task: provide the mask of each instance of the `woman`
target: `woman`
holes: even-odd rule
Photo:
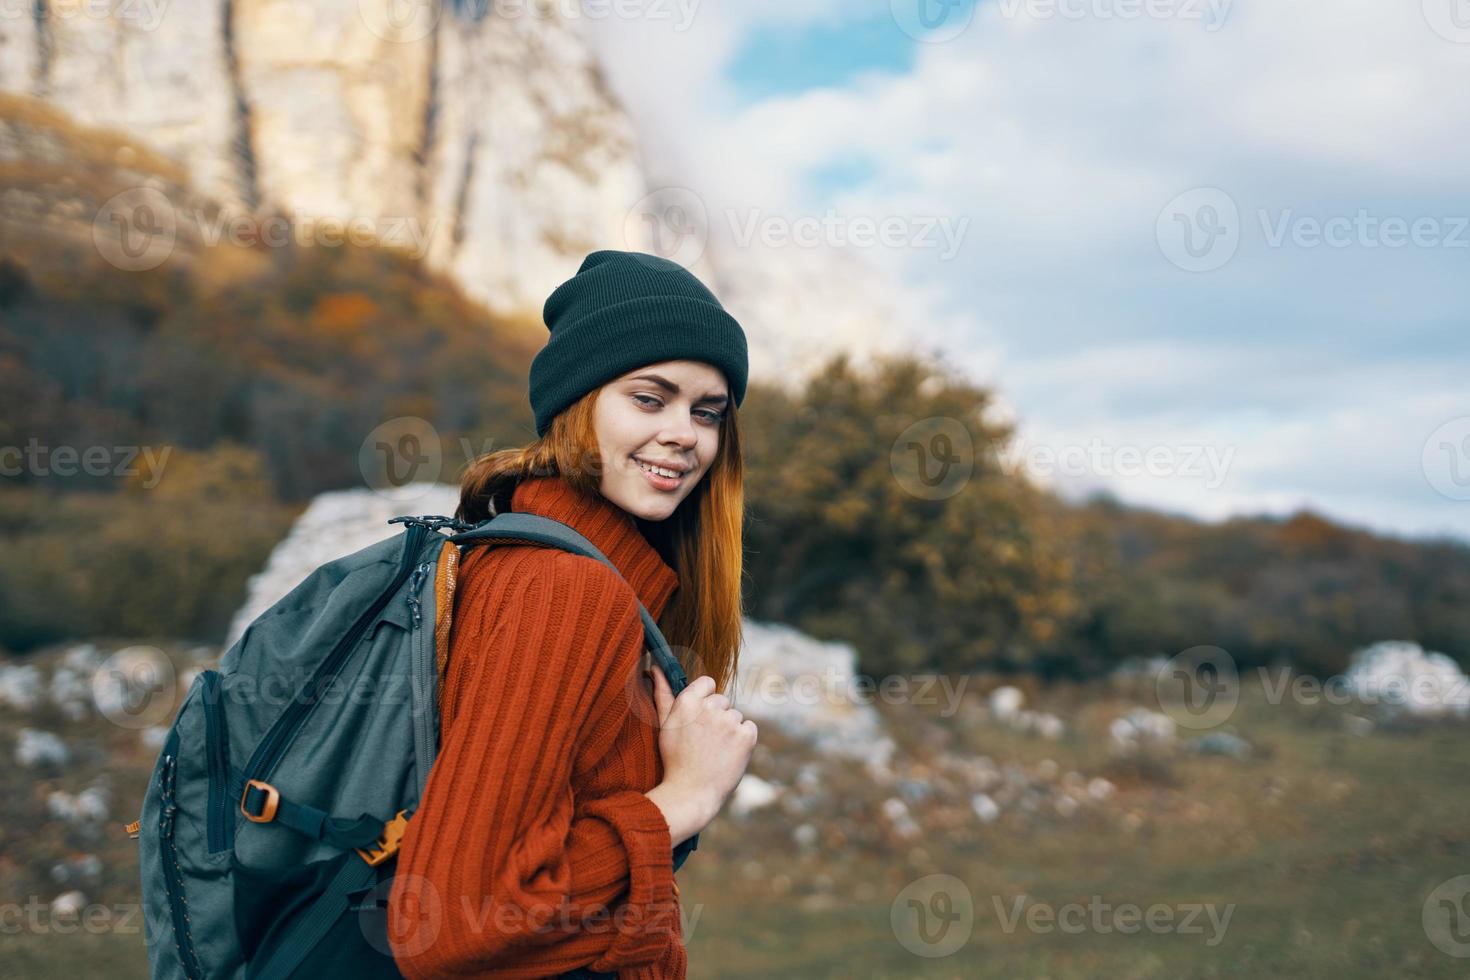
[[[607,250],[590,253],[575,276],[552,291],[543,313],[552,336],[531,366],[530,395],[539,439],[528,447],[490,453],[463,474],[458,519],[477,522],[508,509],[562,520],[587,537],[617,568],[555,549],[514,542],[466,550],[458,575],[448,660],[440,687],[441,748],[422,801],[404,836],[389,902],[389,932],[396,965],[408,977],[685,977],[687,964],[672,866],[673,848],[709,824],[745,771],[758,733],[722,693],[733,680],[740,637],[742,470],[735,415],[746,386],[746,341],[740,326],[690,272],[658,256]],[[677,698],[645,656],[639,601],[657,621],[692,680]]]

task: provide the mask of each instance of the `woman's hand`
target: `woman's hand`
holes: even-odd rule
[[[674,839],[675,844],[703,829],[717,814],[745,772],[757,740],[757,725],[730,705],[728,697],[715,692],[715,680],[707,674],[694,678],[676,698],[661,670],[652,668],[655,704],[659,720],[659,745],[664,771],[663,782],[647,795],[663,809],[673,831],[678,833],[693,826],[690,832]]]

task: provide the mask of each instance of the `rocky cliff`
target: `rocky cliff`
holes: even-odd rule
[[[37,0],[29,17],[0,18],[0,89],[41,99],[86,126],[120,130],[184,164],[198,193],[240,213],[282,213],[297,221],[326,217],[363,221],[391,243],[418,249],[433,268],[448,272],[471,295],[501,312],[535,309],[581,253],[624,237],[624,214],[645,193],[633,133],[574,26],[547,15],[501,16],[487,2],[406,5],[339,0],[182,0],[110,4],[105,11]]]

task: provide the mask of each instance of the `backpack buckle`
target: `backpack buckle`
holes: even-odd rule
[[[400,811],[385,824],[384,830],[377,840],[367,848],[358,848],[357,852],[369,866],[377,866],[397,853],[409,819],[409,811],[405,809]]]
[[[406,525],[418,524],[423,525],[431,531],[437,531],[446,527],[450,528],[457,532],[461,532],[473,528],[476,524],[459,520],[455,518],[437,515],[423,515],[421,516],[400,516],[389,519],[388,523],[402,523]]]
[[[240,810],[251,822],[262,823],[271,822],[275,817],[280,800],[280,795],[278,790],[270,784],[256,779],[247,780],[240,802]],[[252,789],[260,790],[266,794],[265,804],[259,814],[252,813],[246,806]]]

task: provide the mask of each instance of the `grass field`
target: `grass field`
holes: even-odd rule
[[[939,809],[925,816],[923,833],[899,846],[876,846],[851,831],[872,824],[884,795],[853,768],[839,769],[828,786],[832,825],[848,827],[847,841],[824,825],[818,847],[793,847],[789,831],[800,819],[773,805],[742,819],[722,814],[679,875],[692,977],[1209,978],[1213,977],[1400,978],[1470,976],[1470,936],[1441,950],[1424,925],[1426,902],[1438,885],[1470,871],[1470,766],[1466,727],[1444,724],[1361,736],[1344,733],[1338,708],[1267,703],[1260,689],[1247,686],[1232,723],[1256,748],[1249,760],[1176,754],[1139,761],[1115,758],[1106,743],[1107,722],[1138,702],[1107,684],[1037,692],[1032,699],[1069,719],[1069,733],[1058,742],[1020,735],[964,710],[943,718],[934,709],[880,704],[904,756],[918,759],[939,750],[1031,765],[1050,758],[1060,771],[1106,776],[1118,789],[1107,801],[1066,818],[1007,815],[989,825]],[[38,863],[12,825],[3,833],[7,915],[0,927],[0,977],[146,977],[141,920],[128,929],[29,931],[15,910],[28,886],[48,900],[59,888],[37,886],[24,870]],[[129,903],[133,866],[114,858],[93,903]],[[116,766],[123,788],[118,813],[134,809],[147,752],[130,751]],[[753,773],[800,750],[765,726]],[[34,777],[12,767],[6,781],[35,805]],[[921,890],[931,875],[945,875],[940,894]],[[965,695],[971,704],[984,703],[978,680]],[[43,836],[36,846],[50,852],[62,844]],[[26,817],[12,800],[11,817]],[[1457,891],[1461,914],[1470,906]]]

